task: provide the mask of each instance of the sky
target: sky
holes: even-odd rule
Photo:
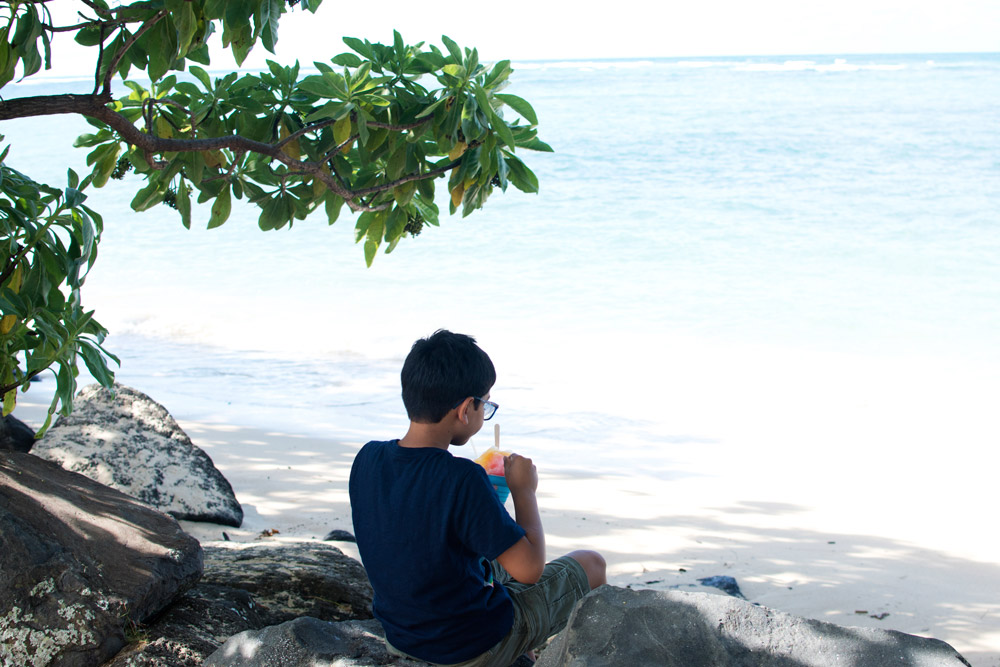
[[[655,6],[647,0],[615,0],[588,8],[569,8],[563,0],[540,0],[502,4],[493,2],[434,4],[395,0],[380,0],[377,11],[350,12],[348,2],[325,0],[315,15],[299,9],[283,15],[276,56],[256,47],[245,66],[260,68],[269,57],[282,63],[324,61],[347,49],[340,39],[346,35],[390,44],[397,28],[409,44],[421,41],[441,45],[440,36],[446,34],[463,46],[476,46],[483,61],[726,56],[895,53],[1000,52],[1000,0],[760,0],[704,0],[680,2],[666,0]],[[93,56],[64,36],[53,47],[57,76],[88,73]],[[81,3],[61,1],[53,4],[65,25],[74,21],[74,9]],[[231,60],[213,58],[213,67],[232,67]]]
[[[322,47],[346,34],[388,43],[396,26],[408,41],[437,40],[442,32],[464,45],[476,45],[485,59],[569,59],[643,57],[984,51],[1000,51],[1000,2],[996,0],[850,0],[827,1],[803,0],[709,0],[685,1],[614,0],[604,3],[568,3],[552,0],[536,0],[520,3],[455,3],[456,11],[414,11],[422,4],[395,0],[379,3],[379,15],[349,16],[334,0],[327,0],[313,18],[294,16],[288,23],[295,51]]]

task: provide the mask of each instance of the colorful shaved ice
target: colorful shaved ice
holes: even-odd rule
[[[488,475],[505,476],[504,463],[504,457],[509,456],[511,452],[500,450],[494,447],[487,450],[474,461],[484,467]]]

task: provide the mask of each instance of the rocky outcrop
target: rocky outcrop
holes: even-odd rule
[[[591,593],[577,605],[566,628],[541,655],[537,667],[609,667],[621,665],[657,665],[669,667],[883,667],[894,665],[910,667],[959,667],[970,664],[947,643],[897,632],[867,628],[850,628],[776,612],[729,596],[671,591],[633,590],[604,586]]]
[[[257,631],[248,631],[232,637],[203,663],[205,667],[305,667],[334,666],[340,667],[385,665],[390,664],[405,667],[425,666],[426,663],[396,658],[387,653],[384,643],[384,635],[380,624],[375,620],[331,623],[308,617],[303,617]]]
[[[75,399],[73,413],[60,419],[34,447],[33,453],[123,492],[179,519],[210,522],[239,527],[244,513],[228,481],[215,467],[209,456],[195,445],[166,410],[143,393],[119,384],[114,384],[114,393],[96,384],[84,388]]]
[[[35,431],[30,427],[12,415],[8,415],[0,419],[0,450],[11,450],[25,453],[31,450],[35,442]]]
[[[140,629],[133,637],[134,641],[102,667],[197,667],[230,637],[250,629],[260,629],[270,625],[264,619],[260,607],[246,591],[211,584],[199,583],[173,604],[149,626]]]
[[[176,520],[128,496],[30,454],[0,451],[0,535],[3,541],[0,563],[0,665],[78,667],[97,665],[116,654],[126,644],[126,636],[197,582],[202,569],[202,552],[199,543],[181,530]]]
[[[362,565],[331,545],[315,542],[283,544],[215,542],[204,544],[205,564],[202,581],[141,632],[143,641],[128,647],[104,667],[196,667],[233,635],[280,624],[306,615],[320,618],[327,622],[345,619],[371,619],[372,591]]]
[[[776,612],[731,596],[673,591],[633,590],[604,586],[580,601],[566,627],[541,654],[537,667],[616,667],[620,665],[661,665],[669,667],[957,667],[970,664],[944,642],[887,630],[844,627]],[[347,620],[336,622],[295,615],[330,585],[313,591],[306,583],[324,569],[325,555],[308,555],[314,547],[330,549],[321,543],[292,545],[218,545],[207,547],[206,578],[228,581],[231,585],[257,589],[272,597],[286,581],[298,602],[277,601],[272,608],[245,602],[227,603],[232,614],[241,613],[246,627],[222,642],[222,635],[240,625],[240,621],[216,628],[214,645],[210,640],[198,648],[207,667],[288,667],[398,665],[423,664],[396,658],[385,652],[383,631],[375,620]],[[199,665],[176,652],[165,661],[148,652],[150,648],[160,650],[171,645],[166,638],[151,642],[143,661],[116,661],[106,667],[157,667]],[[212,621],[199,613],[190,614],[191,600],[198,600],[205,583],[192,590],[177,606],[188,625],[212,627]],[[257,582],[270,563],[285,572],[262,588]],[[332,578],[351,577],[362,598],[370,592],[349,570]],[[293,573],[300,569],[315,571],[303,577]],[[207,584],[218,589],[237,590],[226,585]],[[250,558],[232,557],[242,552],[254,555]],[[256,563],[244,570],[239,563]],[[173,646],[185,648],[182,641],[174,641]],[[205,647],[210,645],[218,648],[209,654]],[[227,574],[212,577],[213,569]]]
[[[244,590],[250,593],[265,610],[266,624],[275,624],[301,616],[310,616],[329,621],[370,618],[373,593],[363,566],[332,545],[319,542],[285,544],[217,542],[206,544],[204,582]]]

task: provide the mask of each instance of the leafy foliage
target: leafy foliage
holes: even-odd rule
[[[116,359],[100,347],[107,332],[93,318],[93,311],[84,311],[80,302],[80,289],[97,256],[97,246],[104,225],[101,216],[85,205],[84,184],[70,169],[67,188],[60,190],[39,183],[0,163],[0,223],[2,251],[7,260],[2,269],[0,295],[0,379],[5,415],[13,409],[17,388],[47,368],[56,366],[57,394],[72,397],[76,390],[77,354],[81,355],[92,376],[110,387],[114,377],[107,368],[105,356]],[[52,412],[42,429],[48,427]],[[23,355],[23,366],[17,359]]]
[[[321,0],[149,0],[111,6],[103,0],[79,0],[81,23],[55,27],[46,5],[33,0],[14,0],[0,10],[0,85],[50,66],[52,38],[66,32],[95,52],[94,88],[91,94],[0,100],[0,119],[55,113],[80,113],[95,129],[75,142],[90,149],[86,162],[92,170],[82,183],[71,171],[65,190],[39,184],[4,165],[0,204],[7,252],[0,285],[0,309],[4,324],[0,329],[5,410],[13,405],[14,391],[46,367],[55,367],[59,386],[51,409],[71,407],[77,354],[103,385],[114,381],[101,346],[105,332],[80,305],[80,287],[95,258],[102,225],[100,216],[83,205],[85,186],[99,187],[132,171],[143,180],[130,205],[139,212],[162,203],[176,209],[185,227],[193,225],[200,204],[210,204],[204,224],[211,229],[227,223],[235,200],[248,200],[259,208],[258,226],[265,231],[283,229],[321,209],[331,225],[345,207],[357,213],[356,236],[369,266],[380,248],[390,253],[400,241],[440,222],[435,180],[446,180],[449,211],[465,216],[482,207],[496,188],[537,192],[538,179],[516,154],[517,149],[552,150],[537,137],[537,117],[529,102],[504,91],[512,71],[509,61],[481,64],[478,53],[442,36],[443,47],[406,44],[397,31],[390,46],[346,36],[346,51],[303,72],[299,62],[287,67],[269,60],[267,72],[212,77],[204,67],[210,64],[209,37],[221,30],[221,42],[241,64],[257,42],[273,53],[280,18],[292,4],[314,13]],[[112,80],[122,79],[128,93],[114,100]]]

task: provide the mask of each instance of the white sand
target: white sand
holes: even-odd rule
[[[823,498],[802,484],[795,504],[780,501],[774,488],[752,481],[741,483],[730,475],[685,477],[666,481],[640,475],[626,477],[540,469],[539,497],[551,558],[576,548],[596,548],[607,557],[611,583],[622,586],[714,591],[699,584],[696,579],[718,575],[734,576],[748,600],[783,611],[845,625],[882,627],[947,640],[977,667],[1000,665],[1000,601],[996,594],[1000,571],[990,534],[947,551],[930,545],[948,543],[948,535],[922,533],[929,510],[914,508],[911,522],[900,526],[890,488],[871,493],[847,486],[840,498]],[[224,529],[232,540],[320,539],[333,528],[352,530],[347,484],[351,460],[362,442],[337,442],[257,430],[184,422],[182,426],[213,458],[232,483],[247,515],[241,530]],[[184,527],[202,540],[221,538],[221,527],[185,522]],[[962,495],[962,480],[957,480],[950,493]],[[337,544],[356,557],[354,545]],[[272,537],[259,537],[268,530],[279,531]]]
[[[539,495],[550,558],[576,548],[596,548],[607,557],[611,584],[644,588],[716,591],[700,585],[696,579],[717,575],[734,576],[748,600],[782,611],[845,625],[879,627],[939,638],[951,644],[977,667],[1000,666],[1000,550],[984,505],[996,496],[976,475],[935,481],[934,488],[909,488],[903,480],[913,476],[883,476],[878,460],[866,471],[831,462],[797,468],[795,459],[774,466],[772,476],[743,476],[739,457],[728,457],[723,465],[707,451],[693,454],[689,465],[668,480],[645,475],[614,476],[588,471],[540,467]],[[203,541],[222,539],[223,531],[233,540],[318,540],[333,528],[352,531],[347,483],[351,462],[362,441],[340,442],[248,428],[179,420],[196,444],[208,453],[233,486],[246,514],[241,529],[182,521],[185,529]],[[30,422],[41,406],[21,405],[18,416]],[[337,543],[346,552],[357,557],[353,544]]]

